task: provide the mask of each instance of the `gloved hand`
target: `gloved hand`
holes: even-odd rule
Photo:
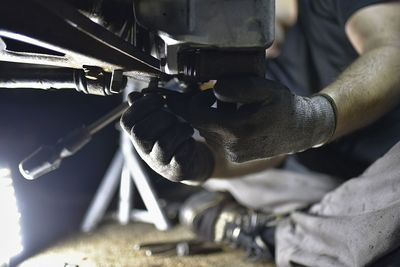
[[[221,152],[233,162],[243,162],[256,159],[268,158],[301,151],[324,144],[331,138],[335,130],[336,119],[334,103],[328,96],[320,95],[309,97],[303,97],[295,95],[282,85],[273,81],[255,77],[242,77],[219,80],[215,86],[213,95],[212,90],[199,94],[187,107],[188,111],[182,113],[188,113],[187,120],[197,129],[211,147],[219,152]],[[237,107],[225,109],[211,107],[217,99],[224,102],[236,103]]]
[[[212,153],[205,144],[195,141],[192,137],[193,133],[193,129],[189,124],[182,121],[168,110],[165,105],[165,101],[163,97],[154,93],[144,95],[134,92],[129,95],[129,100],[130,106],[121,119],[121,124],[124,130],[129,133],[133,144],[138,153],[145,162],[157,173],[174,182],[187,180],[200,182],[210,177],[214,167],[214,161]]]

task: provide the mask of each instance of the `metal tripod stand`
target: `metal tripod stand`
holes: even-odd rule
[[[92,230],[96,227],[103,217],[112,199],[116,192],[119,184],[119,204],[117,214],[118,221],[122,224],[126,224],[131,221],[137,221],[153,223],[158,230],[165,230],[170,227],[170,223],[163,209],[158,200],[156,192],[153,188],[149,178],[141,160],[132,145],[127,134],[121,130],[120,141],[120,147],[116,153],[89,207],[81,226],[82,231],[87,232]],[[133,199],[133,189],[135,186],[142,199],[147,210],[139,210],[132,207]],[[129,91],[126,90],[125,99]]]

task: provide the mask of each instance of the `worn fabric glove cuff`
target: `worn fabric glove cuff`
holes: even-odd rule
[[[314,112],[314,129],[315,129],[311,139],[312,143],[311,147],[318,147],[323,145],[331,139],[335,132],[337,120],[337,115],[336,106],[333,99],[328,95],[322,93],[314,95],[310,98]]]

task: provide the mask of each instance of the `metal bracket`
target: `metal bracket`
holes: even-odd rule
[[[4,37],[27,43],[58,52],[63,56],[8,51],[3,43],[0,47],[0,61],[4,61],[20,63],[37,64],[81,69],[85,66],[97,66],[108,72],[119,70],[138,72],[144,75],[157,76],[161,75],[159,60],[137,49],[100,25],[95,23],[65,2],[58,0],[49,1],[45,0],[4,0],[0,12],[0,37]],[[18,19],[14,14],[19,14]]]

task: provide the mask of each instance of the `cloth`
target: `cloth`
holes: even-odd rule
[[[336,79],[340,73],[359,56],[352,46],[345,33],[345,23],[359,9],[370,5],[387,2],[383,0],[302,0],[298,1],[299,9],[298,21],[288,32],[279,57],[267,62],[267,78],[278,80],[299,95],[308,96],[317,93]],[[370,126],[353,134],[317,149],[308,150],[298,155],[298,160],[309,168],[315,171],[329,174],[347,179],[361,174],[365,169],[394,145],[400,136],[400,104],[397,108]]]
[[[294,210],[303,209],[321,200],[325,194],[331,191],[339,185],[339,181],[333,177],[321,174],[302,174],[290,171],[275,169],[265,171],[238,178],[226,180],[224,179],[210,179],[203,184],[204,188],[211,191],[222,191],[229,192],[235,199],[239,203],[246,207],[259,210],[277,215],[286,214]]]
[[[278,226],[275,238],[276,242],[276,260],[279,267],[300,266],[365,266],[400,246],[400,201],[399,197],[400,187],[400,141],[386,154],[367,169],[360,177],[349,180],[327,195],[318,203],[313,205],[308,212],[293,212],[289,219],[281,222]]]
[[[397,194],[400,189],[400,143],[394,146],[400,139],[400,106],[370,126],[342,139],[317,149],[312,149],[297,155],[297,160],[312,170],[346,178],[361,176],[350,180],[342,184],[332,177],[295,174],[280,170],[269,171],[230,181],[211,180],[204,185],[207,189],[229,191],[242,205],[275,213],[281,213],[302,209],[314,203],[307,211],[295,211],[290,217],[279,224],[275,237],[276,245],[276,259],[278,267],[297,266],[364,266],[399,248],[400,242],[400,201]],[[349,17],[360,8],[386,1],[350,0],[303,0],[299,2],[299,16],[297,24],[289,30],[280,57],[268,62],[267,78],[278,80],[299,95],[308,96],[316,93],[335,80],[340,73],[358,57],[346,35],[344,26]],[[325,194],[335,188],[331,193]]]

